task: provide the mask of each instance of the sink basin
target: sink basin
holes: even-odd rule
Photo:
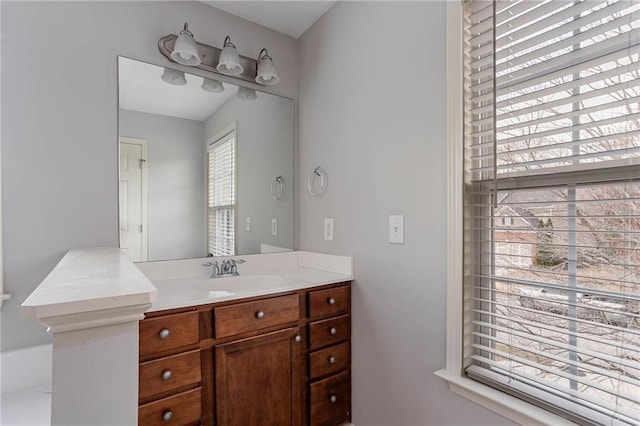
[[[244,275],[216,278],[202,279],[192,283],[193,287],[196,289],[210,292],[212,297],[220,297],[246,291],[252,291],[272,288],[282,282],[282,277],[278,275],[257,275]]]

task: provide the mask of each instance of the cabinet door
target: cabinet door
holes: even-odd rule
[[[299,328],[291,328],[215,346],[215,363],[217,426],[250,426],[254,425],[267,426],[282,426],[289,425],[296,426],[301,423],[302,345],[296,338],[299,334]]]

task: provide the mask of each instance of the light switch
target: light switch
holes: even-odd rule
[[[246,222],[245,229],[248,233],[249,232],[251,231],[251,217],[247,216],[246,218]]]
[[[396,244],[404,244],[404,217],[401,215],[389,215],[389,243]]]
[[[324,240],[329,241],[333,241],[334,239],[334,219],[332,218],[325,218],[324,221],[324,230],[323,232],[324,236]]]
[[[272,218],[271,221],[271,232],[272,236],[277,236],[278,234],[278,223],[277,218]]]

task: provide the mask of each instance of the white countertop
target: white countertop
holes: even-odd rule
[[[230,278],[210,278],[211,266],[203,266],[203,263],[216,261],[221,262],[225,258],[211,258],[139,263],[135,265],[153,282],[158,289],[159,296],[149,311],[158,311],[285,292],[353,280],[353,263],[350,257],[328,255],[306,252],[289,252],[256,255],[236,256],[232,258],[246,261],[238,265],[239,276]]]
[[[157,297],[157,289],[135,265],[124,256],[119,248],[102,248],[71,249],[43,281],[21,305],[25,316],[41,318],[76,314],[152,303]]]
[[[302,251],[238,256],[232,258],[245,260],[238,267],[239,277],[210,279],[212,268],[202,263],[217,261],[221,262],[225,258],[212,258],[149,262],[134,264],[126,258],[119,248],[87,248],[70,250],[43,281],[22,304],[23,314],[41,319],[83,315],[86,321],[95,323],[98,312],[103,321],[107,321],[111,311],[151,306],[150,311],[156,311],[278,293],[353,280],[353,262],[351,257],[329,255]]]

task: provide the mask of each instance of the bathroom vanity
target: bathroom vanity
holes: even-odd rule
[[[24,313],[41,321],[53,336],[52,426],[75,424],[110,425],[114,424],[169,425],[337,425],[349,422],[351,417],[350,302],[353,267],[351,258],[306,252],[291,252],[242,256],[244,263],[238,267],[239,277],[210,278],[211,270],[204,258],[134,264],[117,248],[71,249],[44,281],[23,304]]]
[[[350,282],[345,282],[298,291],[195,306],[190,308],[147,313],[140,325],[139,425],[189,424],[220,425],[338,425],[350,421]]]
[[[298,267],[288,268],[286,273],[273,270],[267,275],[258,265],[254,267],[261,275],[241,270],[240,277],[218,278],[180,278],[156,280],[160,298],[140,322],[139,425],[287,425],[336,426],[350,421],[350,306],[351,282],[336,274]],[[264,257],[293,258],[297,253],[245,257],[249,264],[263,261]],[[208,291],[210,299],[204,304],[200,298]],[[197,302],[190,306],[185,291]]]

